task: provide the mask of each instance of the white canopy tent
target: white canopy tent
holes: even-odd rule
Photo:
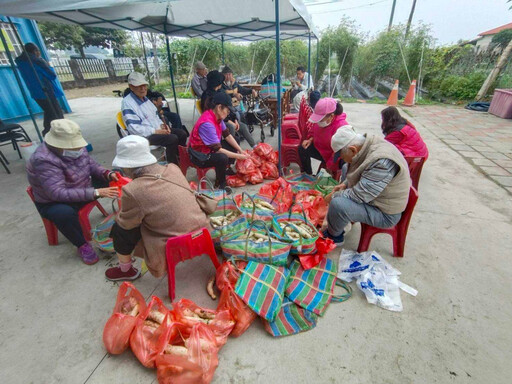
[[[177,105],[173,71],[170,58],[171,54],[168,36],[213,39],[224,41],[258,41],[264,39],[276,39],[276,59],[277,87],[281,89],[280,70],[280,55],[279,40],[300,37],[308,37],[311,46],[311,34],[318,35],[311,18],[302,0],[169,0],[165,1],[125,0],[0,0],[0,14],[37,20],[76,24],[84,26],[161,33],[166,35],[168,61],[176,109]],[[278,124],[279,148],[281,141],[281,96],[278,91]],[[308,70],[310,73],[310,51],[308,57]]]

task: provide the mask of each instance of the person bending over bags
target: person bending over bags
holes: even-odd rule
[[[84,263],[91,265],[96,263],[99,259],[91,245],[85,240],[78,216],[78,212],[83,206],[100,197],[108,197],[112,198],[118,195],[117,188],[108,188],[108,180],[117,180],[116,174],[104,168],[88,155],[84,147],[88,144],[82,136],[79,125],[72,120],[64,119],[56,119],[51,122],[51,128],[45,136],[44,141],[31,156],[27,165],[28,180],[32,188],[36,207],[42,217],[53,222],[59,230],[72,244],[78,248],[78,253]]]
[[[346,126],[351,128],[346,121],[346,115],[343,111],[342,105],[333,98],[322,98],[315,104],[314,112],[308,120],[314,124],[308,133],[307,137],[299,148],[299,154],[304,172],[308,174],[312,174],[311,157],[325,162],[328,170],[335,173],[339,168],[339,162],[334,161],[334,154],[331,145],[331,139],[337,130]]]
[[[232,106],[231,98],[225,92],[216,92],[212,99],[212,109],[205,110],[196,123],[192,130],[189,141],[189,153],[191,161],[200,168],[204,168],[215,167],[216,175],[216,180],[215,187],[223,189],[226,187],[226,168],[236,159],[246,159],[250,157],[243,153],[239,145],[231,134],[224,121]]]
[[[408,166],[403,156],[394,145],[377,136],[356,134],[353,130],[337,130],[332,139],[332,148],[335,153],[335,158],[339,157],[349,165],[345,181],[334,188],[333,192],[325,198],[329,204],[327,216],[327,228],[323,233],[325,237],[329,237],[338,245],[342,244],[351,222],[359,222],[380,228],[389,228],[397,224],[407,205],[411,183]]]
[[[140,276],[140,271],[132,265],[132,255],[144,258],[149,271],[156,277],[163,277],[167,271],[165,247],[168,238],[182,235],[205,227],[209,229],[209,220],[197,203],[194,194],[189,189],[189,185],[178,166],[171,164],[164,166],[157,164],[157,159],[151,154],[148,140],[140,136],[130,135],[118,141],[113,166],[122,169],[125,175],[134,180],[122,188],[121,207],[110,234],[119,260],[119,266],[107,269],[105,273],[107,279],[114,281],[125,280],[134,280]]]

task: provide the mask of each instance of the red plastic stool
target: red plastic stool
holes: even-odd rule
[[[372,238],[375,234],[382,233],[386,233],[392,236],[393,242],[393,255],[396,257],[403,257],[404,255],[405,242],[411,217],[419,196],[417,190],[413,187],[410,188],[409,199],[406,208],[401,217],[400,221],[392,228],[378,228],[362,223],[361,224],[361,235],[358,247],[358,252],[364,252],[368,250]]]
[[[425,157],[404,157],[408,164],[411,179],[412,185],[416,190],[418,190],[419,182],[423,166],[426,159]]]
[[[168,292],[172,303],[175,297],[175,266],[180,262],[205,254],[209,256],[216,269],[218,269],[220,266],[209,231],[205,228],[203,228],[198,231],[175,237],[169,238],[166,244],[166,257],[168,273]]]
[[[92,238],[91,233],[91,225],[89,219],[89,215],[93,208],[97,207],[103,215],[107,218],[108,214],[99,202],[96,200],[87,204],[80,209],[78,213],[79,219],[80,224],[83,232],[84,237],[87,241],[91,241]],[[58,245],[58,230],[55,224],[49,220],[41,217],[45,228],[49,246]],[[33,202],[35,201],[31,185],[27,189],[27,193]]]
[[[296,140],[300,142],[302,141],[301,138],[301,133],[298,124],[295,122],[290,123],[288,122],[283,122],[282,127],[281,125],[282,132],[283,142],[287,140]]]
[[[213,167],[205,168],[201,168],[191,162],[187,147],[179,146],[179,159],[180,163],[179,165],[180,169],[185,176],[189,167],[195,168],[197,172],[197,176],[199,180],[206,176],[206,173],[211,169],[216,169]]]
[[[287,168],[291,163],[295,163],[299,165],[302,170],[302,165],[298,151],[299,145],[298,143],[282,143],[281,148],[281,168]]]

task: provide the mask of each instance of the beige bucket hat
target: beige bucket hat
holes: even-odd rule
[[[76,122],[68,119],[59,119],[51,121],[51,130],[45,135],[44,141],[51,146],[56,148],[67,149],[86,147],[89,144],[83,138],[80,127]]]

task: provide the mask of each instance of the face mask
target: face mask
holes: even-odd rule
[[[229,87],[233,86],[232,85],[232,82],[230,81],[226,81],[225,84]]]
[[[80,157],[83,153],[83,149],[79,149],[81,150],[63,150],[63,156],[75,159]]]
[[[332,119],[328,120],[330,121],[321,121],[317,123],[318,126],[322,128],[326,127],[330,125],[332,121]]]

